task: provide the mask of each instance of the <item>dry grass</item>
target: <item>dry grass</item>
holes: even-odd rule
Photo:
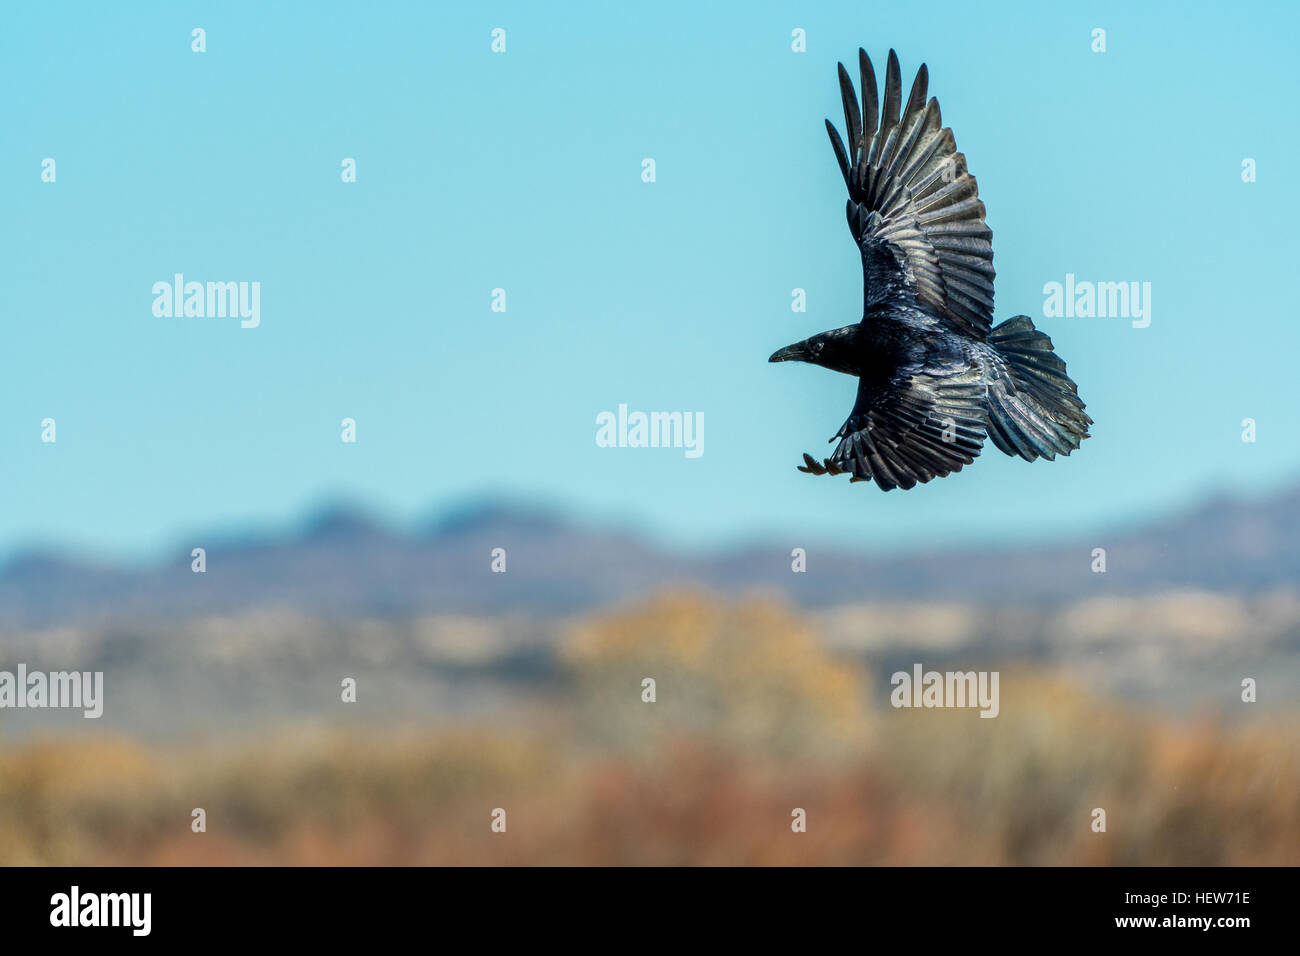
[[[892,710],[870,694],[860,668],[828,654],[800,620],[775,603],[726,604],[693,595],[669,595],[640,607],[594,617],[576,626],[563,655],[573,677],[573,697],[503,729],[280,730],[256,740],[229,740],[192,749],[155,750],[127,741],[45,740],[0,752],[0,861],[10,864],[1262,864],[1300,864],[1300,751],[1293,714],[1232,729],[1210,720],[1178,724],[1092,698],[1055,675],[1003,672],[1000,717],[980,720],[973,711]],[[1108,833],[1091,832],[1092,808],[1107,810]],[[807,810],[808,832],[791,833],[791,810]],[[191,809],[206,809],[207,833],[191,832]],[[507,833],[490,832],[491,812],[507,809]],[[657,703],[640,701],[645,676],[657,680]]]

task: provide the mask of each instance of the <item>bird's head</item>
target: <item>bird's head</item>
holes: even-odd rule
[[[814,363],[825,347],[826,338],[824,333],[820,333],[809,338],[780,349],[770,356],[769,362],[800,361]]]
[[[855,325],[820,333],[776,351],[769,357],[769,362],[801,361],[848,374],[858,374],[858,364],[855,345],[859,327]]]

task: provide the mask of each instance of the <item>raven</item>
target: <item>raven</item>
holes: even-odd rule
[[[777,351],[768,361],[804,361],[859,378],[856,400],[849,417],[831,441],[840,440],[832,455],[820,463],[807,453],[799,470],[813,475],[850,473],[852,481],[874,480],[882,490],[905,489],[958,471],[975,460],[987,436],[1001,452],[1029,460],[1070,454],[1088,435],[1091,420],[1048,336],[1020,314],[991,329],[993,302],[992,232],[985,223],[985,208],[950,128],[943,128],[937,99],[927,99],[928,67],[921,65],[904,107],[897,55],[890,49],[881,106],[873,66],[860,48],[861,104],[842,62],[838,70],[849,148],[829,119],[825,123],[848,190],[847,221],[862,256],[865,314],[859,323],[821,333]]]

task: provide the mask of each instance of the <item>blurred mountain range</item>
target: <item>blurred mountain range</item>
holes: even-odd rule
[[[857,553],[804,541],[777,541],[709,554],[675,552],[628,531],[587,527],[542,509],[490,502],[459,506],[407,534],[392,530],[357,509],[330,506],[293,533],[267,538],[226,534],[195,535],[192,547],[206,548],[206,573],[193,573],[189,546],[179,548],[175,561],[129,570],[47,553],[22,553],[0,568],[0,628],[46,627],[63,623],[172,619],[264,609],[297,610],[333,620],[398,618],[427,613],[575,612],[682,583],[732,594],[757,590],[781,594],[798,605],[815,608],[877,600],[958,600],[992,605],[1045,603],[1184,588],[1223,592],[1258,592],[1300,581],[1300,488],[1299,484],[1261,500],[1216,498],[1177,518],[1101,533],[1055,545],[996,549],[968,548],[900,556]],[[806,573],[791,572],[794,547],[806,549]],[[506,573],[492,572],[492,551],[505,549]],[[1106,573],[1094,573],[1094,548],[1105,548]]]

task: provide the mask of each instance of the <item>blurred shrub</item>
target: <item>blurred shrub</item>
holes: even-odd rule
[[[767,598],[725,603],[699,593],[672,593],[641,605],[596,615],[576,626],[561,656],[576,675],[581,724],[591,738],[620,748],[639,749],[674,735],[705,736],[732,747],[777,754],[831,751],[865,740],[868,724],[862,675],[857,667],[831,656],[805,623],[784,606]],[[656,702],[643,702],[643,679],[654,679]]]

